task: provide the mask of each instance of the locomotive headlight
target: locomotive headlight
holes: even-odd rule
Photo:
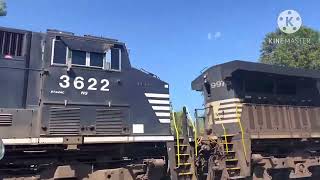
[[[4,144],[1,138],[0,139],[0,160],[2,160],[4,156],[5,152],[5,149]]]

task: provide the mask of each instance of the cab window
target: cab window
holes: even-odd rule
[[[121,49],[117,48],[110,48],[110,50],[106,52],[106,69],[115,70],[120,71],[121,69]]]
[[[53,61],[52,59],[53,64],[66,64],[66,60],[67,48],[65,44],[60,40],[58,40],[54,39],[53,42]]]
[[[71,64],[75,66],[79,66],[96,68],[100,68],[104,70],[108,70],[121,71],[121,49],[113,47],[109,48],[104,52],[103,51],[97,52],[87,52],[91,49],[89,47],[87,51],[84,49],[74,49],[78,47],[71,46],[73,44],[69,44],[62,39],[58,38],[52,40],[52,59],[51,64],[56,65],[62,65]]]
[[[105,54],[101,53],[97,53],[91,52],[90,55],[90,66],[95,67],[101,67],[101,68],[103,67],[103,63],[105,58]]]
[[[86,52],[82,51],[74,50],[73,49],[71,55],[72,59],[71,57],[72,61],[72,64],[77,65],[87,66],[86,65]]]
[[[111,69],[116,70],[120,70],[120,66],[121,54],[121,50],[117,48],[112,48],[111,51]]]

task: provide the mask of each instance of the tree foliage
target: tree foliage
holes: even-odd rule
[[[173,119],[175,119],[176,124],[178,132],[180,135],[182,132],[182,125],[183,111],[179,111],[175,112],[171,112],[171,132],[174,134],[176,134],[176,132]]]
[[[171,112],[171,130],[172,134],[176,134],[176,132],[173,120],[173,115],[176,122],[177,129],[179,134],[182,135],[183,131],[182,125],[184,114],[182,109],[181,111],[174,112]],[[198,123],[199,127],[197,127],[197,131],[201,134],[205,133],[204,132],[204,123],[203,121],[199,121]],[[188,119],[188,123],[189,133],[193,133],[193,129],[194,119]],[[192,136],[194,134],[188,134]]]
[[[274,32],[268,33],[264,39],[260,52],[260,62],[270,64],[274,64],[284,66],[295,67],[309,69],[320,69],[320,32],[306,27],[301,27],[297,32],[290,34],[283,33],[279,29]]]
[[[7,10],[5,9],[7,9],[5,0],[0,0],[0,16],[6,16],[7,12]]]

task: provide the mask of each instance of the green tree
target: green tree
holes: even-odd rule
[[[264,39],[260,52],[260,62],[270,64],[274,64],[283,66],[296,67],[308,69],[320,69],[320,32],[316,30],[306,27],[301,27],[297,32],[290,34],[283,33],[279,29],[274,32],[268,33]]]
[[[177,129],[180,136],[181,136],[183,132],[182,127],[183,118],[184,114],[182,109],[181,111],[174,112],[171,112],[171,132],[174,134],[176,134],[176,131],[173,120],[173,115],[176,122]],[[193,136],[193,128],[194,120],[192,119],[188,119],[188,126],[187,126],[189,130],[189,135]],[[203,132],[204,127],[204,123],[203,125],[201,121],[199,124],[200,131]]]
[[[171,132],[174,134],[176,134],[176,132],[173,119],[175,119],[176,124],[179,134],[183,133],[182,132],[182,125],[183,111],[179,111],[175,112],[171,112]]]
[[[6,16],[7,12],[6,4],[5,0],[0,0],[0,16]]]

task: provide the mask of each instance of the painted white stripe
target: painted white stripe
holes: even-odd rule
[[[39,138],[39,144],[50,144],[63,143],[63,137],[59,137],[55,138]]]
[[[154,100],[148,99],[149,103],[154,104],[169,104],[171,103],[167,100]]]
[[[240,104],[230,104],[220,105],[219,108],[232,108],[236,109],[237,106],[239,108],[237,109],[242,108],[242,104],[238,103]]]
[[[218,112],[221,113],[236,113],[236,109],[238,113],[242,112],[242,108],[239,107],[238,110],[236,108],[232,109],[219,110]]]
[[[128,142],[129,140],[128,136],[119,137],[119,136],[117,137],[84,137],[84,143],[93,143],[102,142],[100,143],[105,142],[111,143],[118,142]]]
[[[38,138],[18,138],[16,139],[2,139],[2,140],[5,145],[9,145],[24,144],[37,144],[38,142]]]
[[[63,138],[61,137],[57,138],[22,138],[6,139],[2,139],[4,144],[7,145],[11,145],[28,144],[59,144],[63,143]]]
[[[238,119],[231,119],[229,120],[223,120],[215,121],[215,124],[220,124],[231,123],[235,123],[239,122]]]
[[[236,102],[240,102],[240,99],[238,98],[233,98],[229,99],[226,99],[218,101],[214,101],[216,102],[223,103]]]
[[[170,117],[170,113],[159,112],[155,112],[156,116],[157,116],[160,117],[158,116],[163,117]]]
[[[320,133],[316,132],[315,133],[311,133],[311,137],[320,137]]]
[[[147,97],[160,98],[169,98],[169,94],[165,94],[151,93],[145,93],[146,98]]]
[[[13,115],[11,114],[0,113],[0,115],[9,116]]]
[[[137,142],[142,141],[140,142],[149,141],[170,141],[174,140],[174,137],[172,136],[135,136],[133,140],[135,142]]]
[[[170,111],[170,106],[152,106],[152,109],[155,110],[165,110]]]
[[[169,119],[159,119],[160,123],[170,123],[171,120]]]
[[[171,136],[126,136],[118,137],[120,136],[115,136],[113,137],[84,137],[84,142],[85,144],[94,143],[112,143],[119,142],[117,143],[124,142],[145,142],[164,141],[173,141],[175,137]]]
[[[84,137],[84,143],[107,143],[124,142],[122,143],[131,142],[146,142],[167,141],[173,141],[175,137],[171,136],[116,136],[112,137],[108,136],[110,137]],[[7,139],[2,139],[4,145],[25,145],[30,144],[34,145],[39,144],[62,144],[63,142],[63,137],[57,137],[53,138],[27,138]]]
[[[240,114],[227,114],[223,115],[220,115],[220,118],[235,118],[239,117],[240,118],[241,117]]]

